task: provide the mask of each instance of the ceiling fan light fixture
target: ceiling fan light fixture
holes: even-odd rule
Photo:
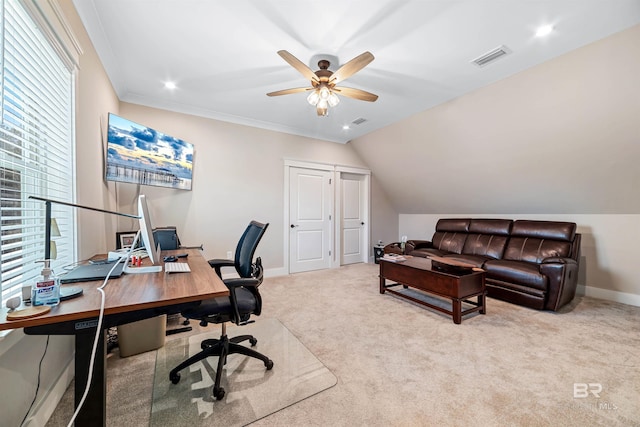
[[[330,89],[325,85],[323,84],[320,89],[319,92],[320,97],[322,100],[326,100],[330,97],[331,93]]]
[[[339,97],[333,92],[331,92],[327,101],[330,107],[335,107],[340,101]]]
[[[320,98],[320,96],[318,92],[318,90],[315,90],[311,92],[307,98],[308,103],[313,106],[316,106]]]
[[[323,99],[320,99],[317,104],[317,108],[327,110],[329,105],[327,100]]]

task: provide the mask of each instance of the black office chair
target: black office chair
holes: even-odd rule
[[[273,361],[266,356],[254,350],[238,344],[248,340],[252,347],[256,345],[257,339],[250,335],[228,338],[226,332],[226,322],[231,321],[238,325],[243,325],[254,322],[249,320],[251,315],[260,315],[262,303],[258,288],[263,278],[263,270],[261,258],[257,258],[255,264],[252,261],[255,251],[268,225],[252,221],[246,229],[237,245],[234,261],[223,259],[213,259],[208,261],[218,276],[222,278],[221,268],[226,267],[234,267],[241,278],[232,278],[222,280],[231,292],[229,297],[219,297],[204,301],[199,306],[186,310],[181,313],[186,318],[200,320],[200,325],[205,326],[209,323],[221,323],[222,330],[220,339],[208,339],[201,342],[202,351],[184,361],[170,372],[170,379],[173,384],[177,384],[180,379],[179,371],[193,364],[210,356],[219,356],[213,393],[216,400],[220,400],[225,396],[225,391],[220,385],[222,370],[228,355],[237,353],[262,360],[267,370],[273,369]]]

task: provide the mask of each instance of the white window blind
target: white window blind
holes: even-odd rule
[[[32,283],[43,267],[35,261],[44,259],[45,223],[45,202],[27,199],[32,195],[69,202],[73,202],[74,177],[73,154],[73,75],[18,0],[0,0],[0,60],[1,104],[0,133],[1,231],[0,272],[2,305],[9,298],[19,294],[22,286]],[[54,270],[60,272],[61,267],[73,261],[75,234],[72,208],[53,204],[52,212],[60,231],[60,236],[51,238],[57,250],[57,257],[52,263]]]

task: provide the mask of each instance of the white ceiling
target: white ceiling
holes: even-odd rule
[[[293,0],[73,0],[120,99],[124,101],[241,124],[342,143],[353,139],[624,29],[640,22],[640,0],[551,0],[547,1],[501,0],[378,0],[358,1],[336,0],[311,1]],[[317,60],[327,55],[338,58],[339,63],[331,63],[332,71],[366,50],[375,56],[375,61],[340,85],[366,90],[380,96],[374,104],[342,97],[339,106],[329,109],[329,117],[318,117],[302,93],[267,98],[266,93],[282,89],[308,86],[308,81],[276,54],[277,50],[286,50],[317,71]],[[481,68],[472,64],[472,60],[501,45],[507,46],[513,53]],[[550,23],[556,30],[547,38],[535,38],[536,27]],[[163,83],[168,80],[176,82],[176,90],[165,89]],[[359,126],[350,123],[359,117],[368,120]]]

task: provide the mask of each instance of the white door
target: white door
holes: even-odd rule
[[[291,167],[290,172],[290,181],[289,185],[290,197],[289,205],[290,209],[289,240],[290,255],[289,260],[289,268],[292,273],[330,268],[331,262],[331,216],[332,202],[331,179],[334,173],[327,171]]]
[[[365,225],[365,217],[364,200],[365,195],[364,178],[362,175],[347,174],[342,174],[341,181],[341,222],[342,228],[341,232],[342,240],[341,244],[342,250],[341,265],[365,262],[367,251],[365,247],[365,232],[368,228]]]

